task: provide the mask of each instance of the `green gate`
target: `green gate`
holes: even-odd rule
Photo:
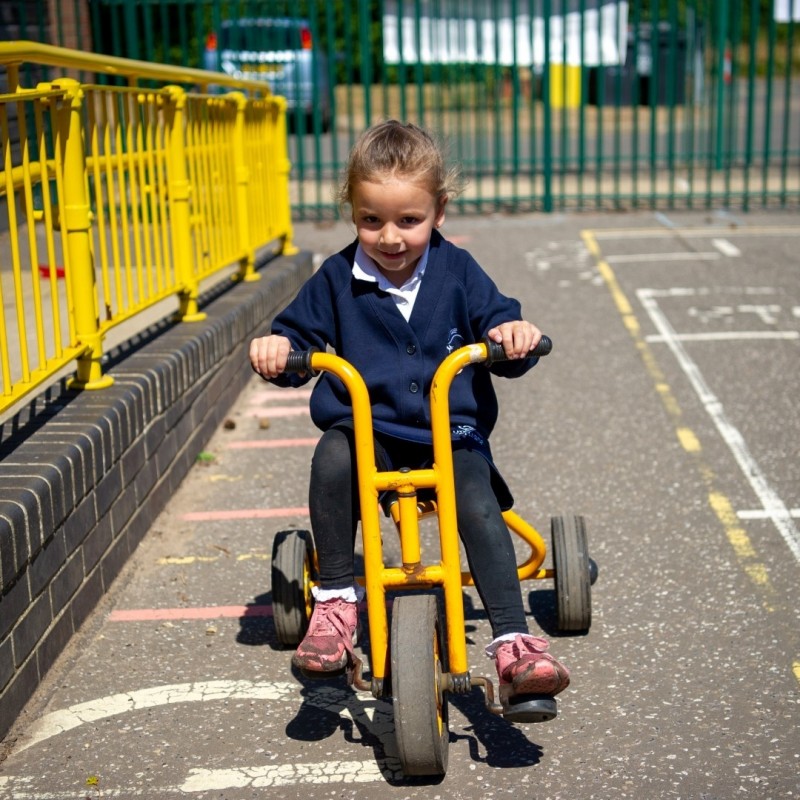
[[[18,36],[127,57],[223,70],[269,81],[289,100],[292,207],[297,219],[325,219],[336,214],[331,188],[354,139],[365,126],[381,118],[396,117],[427,126],[447,141],[451,157],[461,162],[470,184],[456,205],[466,212],[651,208],[767,208],[800,206],[800,53],[795,2],[787,0],[311,0],[62,0],[50,21],[45,0],[13,0]]]

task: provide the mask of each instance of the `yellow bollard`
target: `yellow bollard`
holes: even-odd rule
[[[581,66],[558,64],[550,64],[550,79],[549,86],[551,106],[555,108],[579,108],[581,103]]]

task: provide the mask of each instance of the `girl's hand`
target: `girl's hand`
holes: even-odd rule
[[[501,324],[489,330],[487,334],[489,338],[502,345],[508,359],[516,359],[525,357],[540,341],[542,333],[535,325],[526,321],[514,321]]]
[[[275,378],[284,372],[291,347],[290,341],[286,337],[275,335],[269,335],[255,339],[251,343],[249,352],[252,369],[265,379]]]

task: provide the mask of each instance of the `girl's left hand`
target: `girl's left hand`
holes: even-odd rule
[[[506,355],[508,359],[516,359],[526,357],[529,351],[535,348],[542,336],[541,331],[531,323],[523,320],[503,323],[489,330],[487,334],[493,341],[502,344]]]

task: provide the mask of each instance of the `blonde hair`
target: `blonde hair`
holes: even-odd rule
[[[366,130],[357,141],[351,151],[342,182],[337,192],[337,199],[341,210],[352,205],[353,188],[361,182],[377,182],[384,177],[395,176],[406,178],[423,187],[437,200],[445,197],[449,199],[460,193],[464,185],[458,167],[446,165],[443,150],[429,133],[412,123],[404,123],[391,119],[375,125]]]

